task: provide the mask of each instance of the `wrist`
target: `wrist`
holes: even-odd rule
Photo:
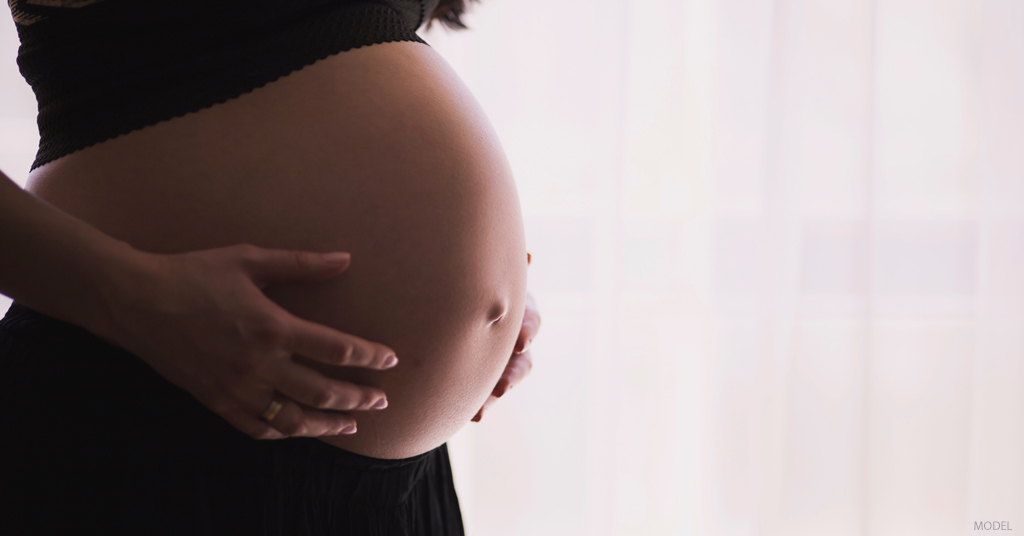
[[[94,226],[63,211],[19,187],[0,173],[0,270],[0,291],[16,301],[51,317],[78,325],[109,340],[113,332],[112,311],[128,296],[127,283],[146,279],[138,275],[146,272],[144,257],[160,257],[136,250],[127,243],[107,235]]]
[[[93,295],[82,301],[91,305],[84,310],[78,311],[76,323],[108,342],[123,345],[120,340],[124,334],[118,319],[126,310],[131,308],[133,302],[144,300],[148,289],[152,287],[155,255],[135,249],[126,242],[115,240],[104,241],[99,247],[91,248],[92,255],[86,275],[89,281],[87,288],[93,289]]]

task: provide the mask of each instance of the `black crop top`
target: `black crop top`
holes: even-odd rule
[[[17,60],[22,74],[37,97],[40,144],[32,169],[59,157],[131,131],[229,100],[338,52],[373,44],[396,41],[422,41],[415,32],[437,5],[438,0],[9,0],[21,42]]]

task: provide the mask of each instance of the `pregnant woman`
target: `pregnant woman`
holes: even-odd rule
[[[478,105],[446,63],[414,33],[431,18],[459,27],[462,1],[439,0],[12,0],[11,6],[20,37],[19,67],[38,97],[41,142],[25,193],[4,177],[0,182],[0,290],[16,300],[0,326],[0,531],[4,534],[462,534],[462,524],[444,442],[530,369],[526,349],[540,322],[526,292],[527,255],[517,193],[499,142]]]

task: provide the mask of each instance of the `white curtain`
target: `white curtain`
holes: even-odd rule
[[[473,535],[914,535],[975,534],[974,522],[1001,522],[1024,531],[1024,1],[940,0],[485,0],[472,11],[470,34],[427,33],[427,40],[454,65],[487,109],[512,160],[523,202],[533,263],[529,278],[544,318],[533,376],[452,441],[458,484]]]
[[[449,443],[469,535],[914,535],[977,534],[976,521],[1024,531],[1024,0],[482,0],[468,18],[472,32],[448,33],[435,28],[423,35],[456,69],[488,111],[516,172],[533,260],[529,281],[544,318],[533,375]],[[16,41],[9,21],[2,37],[0,168],[23,181],[34,150],[33,102],[13,63]]]

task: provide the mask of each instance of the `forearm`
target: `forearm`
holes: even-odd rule
[[[127,243],[116,240],[88,224],[58,209],[23,190],[0,171],[0,292],[47,315],[79,325],[94,332],[103,331],[109,322],[108,299],[120,269],[128,265],[136,252]]]

